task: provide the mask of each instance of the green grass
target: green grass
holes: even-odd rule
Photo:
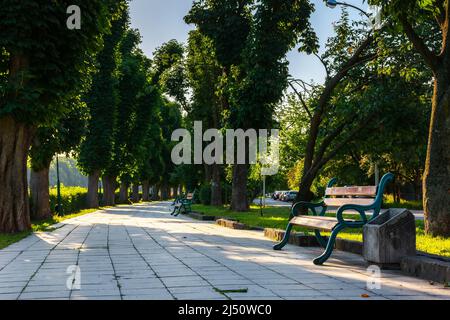
[[[423,205],[422,201],[406,200],[402,199],[398,202],[394,201],[394,199],[393,195],[386,195],[384,196],[383,207],[386,208],[404,208],[412,210],[423,210]]]
[[[215,207],[197,204],[192,206],[193,211],[209,215],[234,219],[251,227],[275,228],[280,229],[285,229],[288,221],[289,213],[289,208],[283,207],[267,207],[263,209],[263,216],[260,215],[260,210],[258,206],[251,206],[250,212],[234,212],[225,207]],[[416,242],[417,250],[432,254],[448,257],[450,257],[450,238],[433,237],[425,234],[423,221],[416,221]],[[362,229],[347,229],[338,234],[340,238],[362,242]],[[312,230],[299,227],[293,229],[308,234],[313,234]],[[344,218],[355,218],[355,215],[344,215]],[[336,216],[331,213],[326,216]]]
[[[40,221],[32,221],[32,230],[18,233],[14,234],[4,234],[0,233],[0,250],[12,244],[21,240],[29,235],[33,232],[47,232],[55,230],[50,227],[53,225],[62,222],[62,221],[80,216],[100,210],[105,208],[101,208],[99,209],[88,209],[82,210],[78,212],[61,216],[53,216],[52,218]]]

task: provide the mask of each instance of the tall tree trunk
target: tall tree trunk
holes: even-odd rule
[[[100,177],[100,172],[97,170],[88,175],[88,183],[87,204],[87,208],[98,208],[99,206],[99,198],[98,191],[99,187],[98,184]]]
[[[175,199],[178,195],[178,191],[179,187],[178,185],[174,187],[173,188],[173,196]]]
[[[116,177],[104,176],[102,177],[103,187],[103,205],[108,206],[114,206],[115,204],[115,191],[116,187],[115,183]]]
[[[14,233],[31,229],[27,177],[27,155],[31,143],[32,129],[27,125],[17,122],[12,116],[0,117],[0,232],[7,233]]]
[[[221,174],[221,169],[219,164],[213,164],[212,167],[212,173],[211,194],[211,205],[216,206],[221,206],[223,205],[222,198],[222,194],[221,177],[220,172]]]
[[[450,68],[442,68],[442,72],[435,75],[435,86],[432,109],[429,138],[423,185],[424,197],[423,201],[425,214],[425,224],[426,232],[432,235],[450,237],[450,80]],[[450,65],[450,61],[446,61],[446,65]],[[450,60],[450,56],[445,59]]]
[[[49,184],[49,172],[50,162],[45,167],[38,171],[31,170],[30,177],[30,184],[31,206],[31,218],[34,220],[43,220],[49,218],[51,218],[52,214],[50,207]]]
[[[119,198],[119,202],[123,204],[128,203],[129,199],[128,192],[128,183],[123,181],[120,183]]]
[[[137,203],[140,201],[139,190],[139,184],[135,184],[135,182],[132,186],[132,202]]]
[[[159,187],[158,185],[154,185],[153,187],[151,200],[155,201],[159,200]]]
[[[148,202],[150,199],[149,195],[149,191],[150,185],[149,187],[149,182],[148,180],[144,180],[142,183],[142,201]]]
[[[160,187],[161,193],[161,200],[167,200],[168,198],[169,191],[167,190],[169,189],[168,184],[165,180],[161,185],[161,189]]]
[[[241,212],[249,211],[249,205],[247,187],[247,179],[249,168],[249,164],[235,164],[233,167],[232,190],[231,210]]]

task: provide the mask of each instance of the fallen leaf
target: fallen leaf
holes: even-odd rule
[[[370,296],[367,294],[361,294],[361,297],[365,298],[369,298]]]

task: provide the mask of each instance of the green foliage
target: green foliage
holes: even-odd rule
[[[64,185],[61,189],[61,199],[63,210],[64,215],[78,212],[86,208],[87,189],[80,187],[64,187]],[[50,188],[50,207],[52,212],[56,212],[55,207],[57,204],[57,192],[56,188]]]
[[[204,184],[200,186],[199,191],[199,200],[201,204],[208,205],[211,203],[211,186],[207,184]]]
[[[69,97],[75,96],[78,91],[87,84],[88,76],[92,68],[92,58],[101,47],[101,35],[107,31],[109,26],[109,16],[108,9],[113,1],[92,0],[79,3],[83,16],[83,30],[69,30],[66,26],[67,8],[74,3],[70,1],[55,1],[43,3],[29,0],[20,1],[4,0],[0,9],[0,27],[2,34],[0,41],[0,95],[0,116],[11,114],[21,121],[36,125],[52,123],[68,110],[69,105],[65,103]]]
[[[85,125],[87,121],[87,113],[88,111],[84,103],[79,100],[79,97],[75,97],[68,101],[72,106],[67,109],[71,110],[52,126],[43,126],[39,127],[33,141],[29,155],[31,159],[31,168],[36,171],[38,171],[48,167],[53,157],[57,154],[65,153],[68,154],[75,150],[78,146],[85,132]]]
[[[103,170],[109,167],[113,158],[114,144],[114,137],[116,128],[119,102],[118,83],[119,45],[128,23],[128,15],[126,1],[119,1],[122,5],[114,11],[115,15],[112,22],[111,33],[104,37],[104,47],[97,57],[97,71],[93,77],[92,84],[86,99],[90,114],[86,137],[82,142],[80,149],[79,159],[79,165],[85,174],[89,174],[97,170]]]

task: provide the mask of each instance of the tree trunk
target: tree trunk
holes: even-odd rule
[[[116,190],[115,181],[115,177],[105,176],[102,177],[103,185],[103,205],[106,206],[114,206],[115,204],[115,188]]]
[[[178,195],[178,191],[179,187],[178,185],[174,187],[173,188],[173,196],[175,199]]]
[[[129,200],[128,191],[128,183],[124,182],[121,182],[120,185],[119,198],[119,202],[123,204],[127,204]]]
[[[150,199],[149,194],[149,190],[150,186],[149,185],[149,181],[147,180],[142,182],[142,201],[148,202]]]
[[[423,201],[425,214],[425,226],[426,232],[434,236],[450,237],[450,85],[449,81],[450,73],[446,68],[442,68],[442,74],[435,75],[435,86],[432,109],[429,138],[423,185],[424,197]],[[447,60],[447,65],[450,64]]]
[[[0,118],[0,217],[0,232],[5,233],[14,233],[31,229],[27,177],[27,155],[31,144],[32,128],[22,123],[18,122],[10,116]]]
[[[137,203],[140,201],[139,190],[139,184],[133,184],[132,187],[132,202]]]
[[[87,208],[98,208],[99,206],[98,184],[100,176],[100,171],[96,170],[89,175],[88,179],[88,183],[87,204]]]
[[[159,187],[160,186],[156,185],[153,187],[151,200],[155,201],[159,200],[159,194],[158,196],[159,191]]]
[[[31,218],[34,220],[43,220],[52,217],[52,213],[50,207],[49,184],[49,172],[50,162],[44,168],[38,171],[31,170],[30,177],[30,184],[31,206]]]
[[[222,198],[221,175],[220,177],[220,165],[216,164],[212,164],[212,174],[211,195],[211,205],[216,206],[221,206],[223,205]]]
[[[235,164],[233,167],[232,190],[231,210],[241,212],[249,211],[249,206],[247,190],[247,179],[249,168],[249,164]]]
[[[167,182],[163,182],[160,189],[161,189],[161,200],[167,200],[168,198],[168,184]]]

